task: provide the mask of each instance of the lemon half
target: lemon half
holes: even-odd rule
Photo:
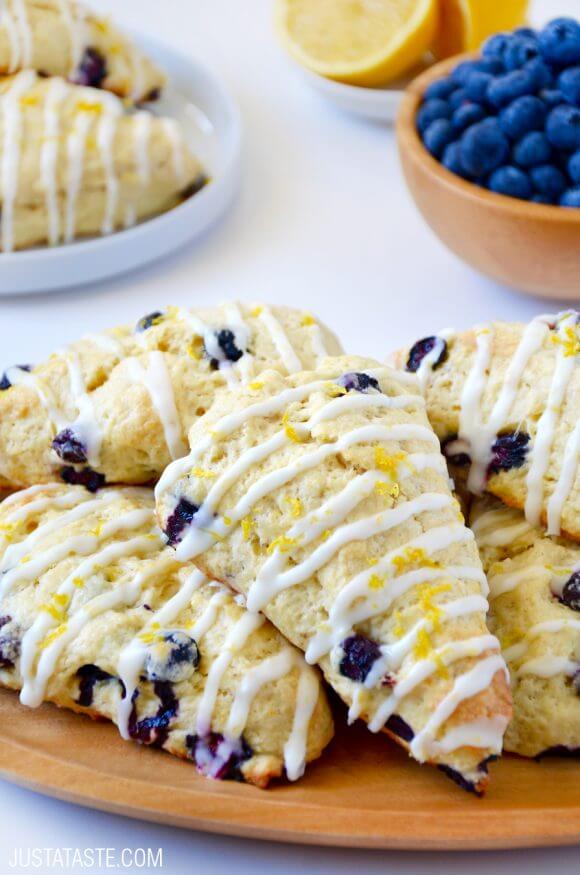
[[[364,86],[381,85],[396,78],[417,64],[427,50],[431,48],[437,32],[439,4],[437,0],[277,0],[277,23],[288,50],[304,66],[322,76],[342,82]]]
[[[435,44],[435,54],[442,59],[459,53],[477,50],[489,36],[500,31],[507,31],[525,23],[529,5],[528,0],[440,0],[440,18],[438,34]]]

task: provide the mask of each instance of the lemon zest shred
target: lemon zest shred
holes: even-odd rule
[[[292,513],[292,517],[298,518],[302,516],[303,512],[303,505],[300,499],[296,497],[288,496],[285,498],[285,502],[290,506]]]
[[[284,535],[281,535],[273,540],[269,545],[266,552],[270,555],[278,550],[282,553],[289,552],[298,543],[298,539],[294,538],[290,538]]]
[[[380,576],[375,573],[373,573],[370,578],[368,584],[369,589],[375,590],[379,590],[383,588],[385,584],[386,580],[385,578]]]
[[[255,523],[253,517],[246,517],[241,520],[241,525],[242,533],[244,540],[248,540],[251,536]]]
[[[217,477],[217,473],[199,467],[195,467],[191,469],[190,474],[198,478],[203,479],[213,479]]]
[[[306,311],[303,316],[300,324],[304,327],[312,326],[317,324],[316,320],[312,314]]]

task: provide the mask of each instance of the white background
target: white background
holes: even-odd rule
[[[476,275],[442,247],[423,223],[404,188],[392,130],[345,117],[308,89],[278,46],[272,30],[272,0],[93,0],[93,5],[113,13],[120,23],[147,33],[203,61],[222,76],[240,103],[245,125],[244,179],[241,195],[229,216],[195,245],[141,273],[67,293],[0,300],[0,366],[40,360],[52,350],[86,332],[106,328],[171,304],[188,305],[205,304],[231,297],[269,300],[314,310],[340,334],[348,351],[384,357],[390,349],[446,326],[462,327],[488,318],[525,319],[555,306],[516,294]],[[55,802],[0,782],[0,873],[9,872],[7,857],[13,847],[164,847],[166,873],[289,873],[304,870],[309,873],[444,873],[452,875],[467,866],[474,875],[487,872],[540,873],[556,867],[561,875],[578,870],[578,849],[471,855],[431,855],[301,848],[194,834],[125,820]],[[535,19],[566,13],[580,15],[580,0],[535,0]]]

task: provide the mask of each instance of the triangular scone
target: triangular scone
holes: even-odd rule
[[[490,587],[490,625],[500,641],[511,672],[514,715],[505,735],[505,749],[526,756],[554,753],[580,755],[580,546],[572,541],[547,536],[527,523],[521,512],[503,506],[491,497],[474,501],[471,513],[471,520]]]
[[[417,374],[426,394],[428,415],[450,463],[467,474],[469,490],[477,494],[485,489],[511,506],[524,510],[532,525],[544,524],[551,535],[563,534],[580,541],[580,315],[575,311],[539,316],[527,325],[516,323],[494,323],[456,334],[448,333],[418,341],[410,350],[397,356],[397,364]]]
[[[54,480],[77,481],[93,490],[106,483],[144,483],[158,479],[169,462],[187,453],[186,435],[193,421],[207,410],[220,390],[249,381],[264,368],[278,368],[284,373],[315,367],[320,357],[341,352],[336,337],[308,313],[286,308],[231,303],[216,307],[189,311],[173,307],[144,316],[136,325],[124,326],[102,334],[91,334],[51,356],[46,363],[31,370],[21,366],[9,368],[0,379],[0,487],[3,483],[21,487]]]
[[[236,587],[246,596],[249,610],[262,610],[291,641],[305,651],[308,662],[321,665],[327,680],[350,707],[351,720],[361,716],[375,732],[386,728],[419,761],[437,764],[466,788],[480,792],[487,782],[486,760],[500,753],[503,732],[511,712],[506,668],[496,639],[486,630],[486,583],[473,537],[451,493],[445,464],[414,379],[407,384],[393,371],[370,359],[346,357],[326,360],[316,371],[285,378],[269,371],[244,390],[222,396],[190,432],[191,455],[169,467],[157,487],[157,506],[161,524],[179,556],[193,558],[205,572]]]
[[[49,76],[59,76],[79,84],[109,90],[122,97],[138,102],[157,98],[165,83],[165,76],[133,43],[127,36],[121,33],[106,19],[96,16],[82,4],[69,0],[4,0],[0,20],[0,74],[11,74],[26,69],[32,69]]]
[[[173,207],[204,184],[202,169],[190,151],[180,127],[173,119],[159,118],[144,110],[131,114],[120,98],[108,93],[67,83],[58,77],[43,78],[31,70],[0,80],[1,248],[4,252],[47,243],[53,245],[89,235],[107,234],[163,212]]]
[[[21,702],[34,708],[44,701],[115,722],[125,738],[161,747],[177,756],[194,760],[200,772],[216,778],[235,778],[262,786],[285,771],[292,780],[301,776],[306,761],[318,757],[332,736],[332,719],[320,677],[261,615],[249,615],[229,589],[209,582],[191,565],[180,565],[155,524],[153,494],[146,489],[103,490],[95,497],[79,486],[44,485],[14,495],[0,505],[0,685],[21,691]]]

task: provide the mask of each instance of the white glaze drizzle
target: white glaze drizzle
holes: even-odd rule
[[[71,5],[70,0],[58,0],[58,4],[63,22],[68,32],[70,43],[70,51],[71,61],[69,73],[72,76],[77,70],[80,64],[84,50],[86,46],[86,11],[81,3],[75,3]]]
[[[97,141],[105,176],[106,196],[105,207],[101,229],[103,235],[111,234],[115,229],[115,222],[119,193],[119,181],[117,177],[115,165],[114,148],[118,122],[123,113],[122,107],[117,99],[109,95],[103,95],[103,110],[97,132]]]
[[[181,458],[187,451],[180,418],[177,409],[170,375],[166,363],[164,354],[159,351],[153,351],[148,354],[145,362],[133,357],[126,360],[129,375],[133,382],[144,387],[149,395],[156,414],[163,428],[166,443],[172,459]]]
[[[135,156],[137,171],[140,182],[143,187],[149,184],[151,173],[151,169],[149,152],[150,148],[150,140],[152,128],[152,117],[150,113],[146,111],[139,111],[133,118],[134,122]]]
[[[0,26],[5,28],[10,46],[10,59],[7,73],[14,73],[20,67],[21,51],[19,31],[14,17],[8,6],[7,0],[3,0],[2,5],[2,10],[0,16]]]
[[[48,87],[44,110],[44,134],[40,157],[41,184],[44,189],[48,216],[48,237],[50,245],[58,245],[61,236],[60,227],[60,215],[57,182],[60,128],[60,119],[59,112],[62,104],[68,93],[68,89],[64,80],[54,77]]]
[[[564,506],[571,492],[577,472],[580,459],[580,421],[578,421],[566,444],[560,475],[547,504],[547,535],[559,535],[561,530],[561,519]]]
[[[423,358],[417,370],[414,375],[422,391],[424,391],[431,379],[436,365],[440,360],[445,348],[445,343],[452,337],[455,332],[451,329],[444,329],[438,333],[435,339],[435,343],[432,350]]]
[[[279,356],[286,369],[289,374],[295,373],[303,369],[302,363],[291,344],[285,331],[281,323],[274,315],[270,308],[266,306],[261,306],[258,318],[263,324],[269,333],[276,348]]]
[[[19,64],[22,68],[32,68],[33,53],[32,51],[33,45],[32,34],[30,24],[28,18],[25,0],[12,0],[13,12],[18,33],[20,49]]]
[[[66,139],[67,167],[67,183],[65,205],[65,218],[64,241],[69,244],[74,240],[76,229],[76,207],[83,177],[87,139],[92,123],[92,112],[82,111],[77,114],[72,128]]]
[[[78,412],[78,416],[71,425],[71,429],[78,435],[87,450],[87,461],[93,468],[99,465],[100,453],[103,436],[90,395],[87,391],[86,385],[78,355],[74,349],[68,349],[60,353],[68,368],[70,388],[73,400]]]
[[[0,102],[2,115],[3,127],[2,160],[0,170],[0,176],[2,196],[1,229],[1,244],[4,252],[12,252],[14,245],[14,210],[19,184],[21,149],[23,132],[21,98],[36,84],[37,76],[34,71],[26,70],[16,76],[8,90],[4,93]]]
[[[185,185],[187,181],[187,177],[185,161],[185,144],[179,124],[175,119],[167,118],[162,120],[163,129],[171,145],[172,157],[175,178],[177,185],[181,187]]]

